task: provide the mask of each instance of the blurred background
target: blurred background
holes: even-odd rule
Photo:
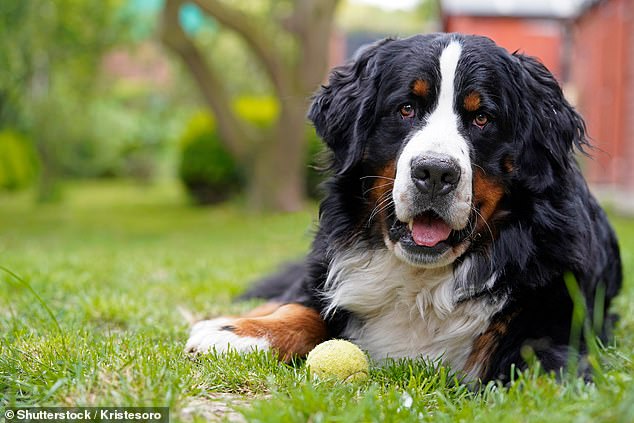
[[[402,415],[402,391],[429,398],[410,410],[414,419],[428,417],[512,421],[518,405],[525,421],[578,421],[632,421],[634,347],[634,218],[634,156],[634,0],[0,0],[0,414],[6,405],[168,405],[174,421],[234,421],[231,410],[247,409],[254,399],[271,409],[256,418],[280,422],[282,410],[290,420],[331,420],[333,400],[355,419]],[[325,79],[330,68],[349,59],[360,46],[386,36],[401,36],[441,30],[486,34],[508,49],[538,56],[559,79],[568,98],[584,113],[595,147],[592,160],[579,155],[581,166],[607,208],[620,242],[625,282],[614,308],[620,315],[615,341],[589,360],[607,369],[595,385],[563,381],[561,389],[531,370],[517,388],[489,390],[496,395],[473,396],[461,386],[453,390],[450,372],[442,370],[432,380],[408,364],[388,372],[364,394],[357,389],[320,393],[297,378],[297,370],[284,366],[275,371],[262,360],[184,360],[182,353],[189,329],[188,319],[245,313],[254,303],[232,302],[253,281],[309,251],[317,217],[322,146],[305,117],[311,95]],[[384,386],[404,374],[392,392]],[[436,385],[443,393],[429,395]],[[256,405],[251,416],[265,409]]]
[[[245,0],[1,0],[0,5],[0,197],[18,196],[34,204],[65,202],[66,191],[79,184],[97,196],[101,186],[115,193],[117,186],[160,187],[170,187],[174,199],[200,206],[235,200],[249,210],[299,211],[318,195],[320,143],[305,117],[309,96],[326,77],[328,69],[349,59],[359,46],[386,36],[401,36],[440,30],[488,35],[505,48],[539,57],[563,84],[567,96],[585,116],[596,149],[592,159],[580,158],[586,175],[599,196],[623,213],[634,213],[634,1],[626,0]]]

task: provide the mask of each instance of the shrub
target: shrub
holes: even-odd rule
[[[247,169],[242,169],[225,148],[216,129],[213,117],[209,113],[201,111],[195,114],[188,123],[180,141],[181,158],[179,168],[179,177],[190,194],[199,204],[212,204],[226,199],[231,195],[244,187]],[[279,105],[273,97],[240,97],[234,104],[234,109],[240,118],[246,120],[258,128],[267,129],[271,127],[279,112]],[[315,198],[320,196],[319,185],[323,178],[320,170],[322,166],[319,158],[323,149],[321,141],[312,127],[307,125],[306,139],[308,144],[306,162],[307,170],[306,183],[308,196]]]
[[[180,141],[181,157],[179,168],[179,177],[194,200],[200,204],[213,204],[225,200],[232,194],[239,190],[244,184],[244,180],[233,158],[221,143],[213,118],[208,113],[198,112],[190,119]]]
[[[0,130],[0,188],[8,190],[16,190],[27,187],[31,184],[37,174],[38,166],[37,155],[30,140],[18,133],[10,129]]]

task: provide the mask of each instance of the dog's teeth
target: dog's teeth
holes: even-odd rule
[[[410,220],[408,224],[408,227],[411,232],[413,228],[413,222],[414,224],[413,220]]]

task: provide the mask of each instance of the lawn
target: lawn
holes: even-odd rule
[[[621,239],[627,284],[615,307],[621,316],[614,345],[607,345],[598,358],[603,366],[593,385],[568,376],[560,383],[532,368],[507,388],[492,384],[476,394],[456,382],[449,369],[420,361],[400,361],[383,368],[373,368],[368,381],[352,385],[311,381],[301,363],[290,366],[277,363],[270,355],[257,353],[241,357],[233,355],[192,360],[182,353],[189,329],[181,310],[202,316],[239,312],[251,306],[230,301],[253,279],[272,270],[283,261],[301,256],[308,249],[317,209],[286,215],[254,215],[236,204],[207,209],[192,209],[175,185],[139,186],[130,183],[87,183],[69,185],[64,203],[35,207],[28,196],[0,196],[0,267],[0,330],[0,416],[4,407],[34,405],[170,406],[171,421],[240,420],[278,422],[330,421],[555,422],[634,421],[634,314],[631,309],[634,288],[634,221],[612,218]]]

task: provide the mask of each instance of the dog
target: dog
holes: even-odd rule
[[[318,228],[308,257],[255,286],[245,297],[264,297],[270,301],[242,317],[223,317],[194,324],[186,348],[188,352],[272,350],[284,361],[307,354],[316,344],[333,337],[351,340],[376,360],[420,357],[441,361],[471,381],[510,380],[512,368],[523,369],[535,358],[546,371],[560,372],[572,358],[579,359],[587,350],[587,339],[573,328],[574,291],[580,293],[587,320],[599,338],[608,340],[613,319],[607,309],[623,283],[620,256],[616,235],[583,178],[574,154],[590,150],[583,119],[566,100],[554,76],[535,58],[508,52],[486,37],[438,33],[402,39],[386,39],[363,49],[352,61],[331,71],[329,81],[314,94],[308,115],[330,152],[330,175],[320,207]]]

